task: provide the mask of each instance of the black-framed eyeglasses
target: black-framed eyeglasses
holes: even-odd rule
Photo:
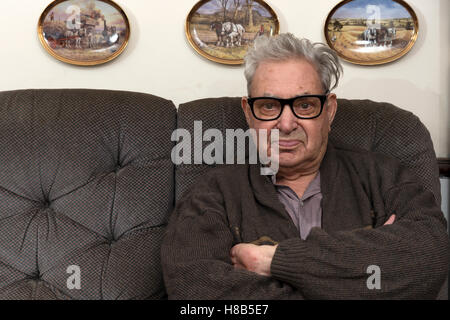
[[[304,119],[313,119],[320,116],[322,112],[324,104],[327,99],[329,91],[322,95],[306,95],[298,96],[288,99],[282,99],[271,97],[258,97],[248,98],[247,101],[255,118],[264,121],[272,121],[278,119],[281,115],[285,106],[289,105],[293,113],[297,118]]]

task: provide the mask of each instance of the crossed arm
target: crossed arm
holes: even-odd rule
[[[235,241],[227,223],[224,213],[224,209],[217,193],[206,190],[202,190],[192,195],[178,206],[172,215],[162,246],[162,263],[165,286],[170,299],[238,299],[242,300],[251,299],[304,299],[301,291],[288,284],[270,277],[262,276],[256,273],[241,269],[234,268],[230,259],[229,252]]]
[[[444,216],[434,203],[433,195],[412,183],[403,183],[388,190],[385,200],[386,212],[396,213],[381,226],[370,230],[361,229],[327,233],[324,229],[313,228],[306,241],[299,238],[281,240],[277,246],[258,246],[246,243],[237,244],[230,229],[222,193],[212,184],[205,183],[203,188],[197,189],[182,201],[173,214],[162,247],[162,262],[165,283],[169,298],[180,299],[353,299],[365,298],[391,299],[435,299],[448,274],[449,244]],[[382,273],[382,290],[368,290],[366,283],[368,276],[365,269],[372,264],[380,266]]]
[[[232,261],[234,268],[239,269],[247,270],[263,276],[271,276],[271,263],[278,245],[263,245],[259,246],[254,244],[246,243],[241,243],[234,246],[233,247],[230,252],[231,261]],[[383,224],[386,225],[390,225],[394,223],[395,219],[395,213]]]

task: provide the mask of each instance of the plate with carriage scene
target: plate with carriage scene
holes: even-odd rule
[[[326,41],[330,47],[336,51],[341,58],[349,62],[362,65],[377,65],[392,62],[404,56],[413,46],[417,39],[419,27],[417,16],[411,7],[404,0],[344,0],[333,8],[327,18],[324,29]]]
[[[188,41],[199,54],[208,59],[215,62],[230,65],[236,65],[243,64],[245,54],[252,45],[256,37],[263,35],[272,36],[279,33],[279,23],[277,15],[274,11],[268,4],[261,0],[202,0],[195,4],[188,15],[186,21],[185,30]]]
[[[101,64],[112,60],[122,53],[128,42],[130,31],[129,21],[123,10],[115,2],[108,0],[57,0],[48,5],[41,15],[38,24],[38,35],[41,43],[52,56],[66,63],[85,66]]]

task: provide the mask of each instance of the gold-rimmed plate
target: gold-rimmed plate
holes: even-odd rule
[[[122,8],[112,1],[108,0],[57,0],[50,3],[40,16],[38,24],[38,35],[41,43],[48,53],[57,59],[67,63],[84,66],[101,64],[112,60],[122,53],[127,45],[130,34],[130,27],[128,19]]]
[[[230,65],[236,65],[243,64],[245,54],[252,45],[255,38],[262,35],[267,35],[271,36],[279,33],[279,23],[277,15],[274,11],[268,4],[261,0],[235,0],[229,1],[203,0],[194,5],[187,17],[185,27],[186,35],[189,42],[196,51],[202,56],[214,62]]]
[[[336,51],[341,58],[349,62],[362,65],[376,65],[388,63],[397,60],[410,51],[417,39],[419,27],[417,16],[411,7],[404,0],[344,0],[335,6],[326,19],[324,31],[326,40],[329,46]]]

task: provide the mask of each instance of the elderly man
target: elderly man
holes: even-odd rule
[[[336,95],[330,92],[337,84],[342,69],[335,52],[320,44],[313,44],[305,39],[300,40],[289,33],[270,38],[260,36],[246,57],[245,74],[247,79],[249,97],[242,98],[242,108],[250,128],[268,130],[279,129],[279,171],[273,176],[262,176],[259,165],[228,165],[212,170],[181,199],[171,217],[162,248],[162,262],[165,282],[169,298],[180,299],[285,299],[436,298],[446,279],[449,257],[449,246],[445,220],[432,194],[416,183],[414,177],[394,159],[360,150],[352,150],[328,144],[328,134],[337,109]]]

